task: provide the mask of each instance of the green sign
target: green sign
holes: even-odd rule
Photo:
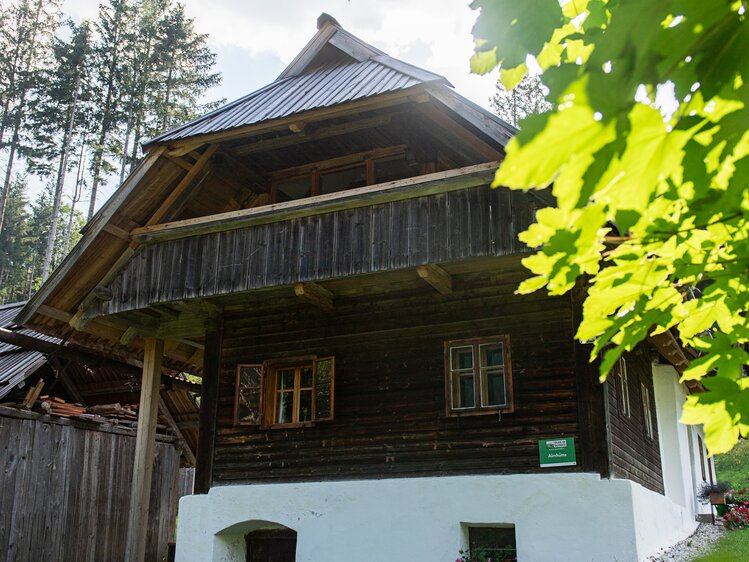
[[[574,438],[570,437],[565,438],[549,439],[539,440],[539,455],[541,467],[550,467],[569,466],[576,465],[576,459],[574,443]]]

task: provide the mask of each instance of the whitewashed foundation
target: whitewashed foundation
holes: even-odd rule
[[[441,477],[285,484],[215,486],[208,495],[186,496],[180,502],[177,554],[177,562],[243,562],[245,558],[244,535],[249,531],[275,524],[294,529],[298,534],[296,562],[454,562],[467,541],[466,526],[473,524],[515,524],[519,560],[530,562],[639,561],[689,535],[696,526],[692,510],[627,480],[603,480],[594,474],[549,474]]]

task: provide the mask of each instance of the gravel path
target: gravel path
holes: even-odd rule
[[[658,562],[688,562],[700,555],[705,553],[713,543],[717,541],[726,531],[722,524],[701,523],[698,527],[694,534],[668,549],[661,552],[656,556],[647,558],[649,561]]]

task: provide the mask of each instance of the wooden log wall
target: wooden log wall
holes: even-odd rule
[[[612,476],[632,480],[651,490],[664,494],[664,488],[654,396],[652,367],[647,353],[643,350],[639,350],[625,355],[629,391],[630,417],[625,416],[620,409],[620,399],[621,387],[616,375],[609,377],[607,386],[608,394],[610,445]],[[649,389],[654,437],[650,439],[645,436],[641,382]]]
[[[473,188],[321,214],[222,232],[151,244],[142,248],[110,285],[112,300],[99,304],[95,314],[109,314],[146,307],[155,303],[221,295],[261,288],[407,268],[425,264],[457,261],[475,257],[508,255],[524,251],[526,247],[517,240],[518,233],[526,229],[533,220],[535,209],[525,194],[482,186]]]
[[[0,407],[0,466],[3,470],[0,491],[0,560],[19,562],[63,561],[90,562],[116,562],[124,559],[135,437],[120,430],[107,431],[83,428],[74,423]],[[148,518],[146,561],[166,561],[169,542],[174,540],[179,468],[179,451],[173,443],[159,442],[156,447],[154,474]]]
[[[571,305],[568,297],[553,298],[539,294],[521,297],[512,294],[523,273],[496,278],[484,277],[461,280],[462,289],[443,296],[425,283],[423,288],[354,298],[338,298],[332,312],[326,313],[310,305],[264,311],[254,310],[233,318],[226,317],[221,364],[217,434],[213,468],[213,483],[348,479],[434,475],[543,472],[539,467],[537,439],[579,435]],[[236,364],[305,355],[335,356],[335,420],[317,423],[314,427],[283,429],[232,425]],[[515,403],[515,413],[454,417],[445,415],[444,341],[501,334],[510,335]],[[559,471],[579,471],[581,467],[564,467]]]

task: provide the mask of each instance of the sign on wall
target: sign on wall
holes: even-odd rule
[[[539,450],[540,466],[544,468],[576,465],[576,457],[573,437],[567,437],[565,438],[547,439],[539,440]]]

